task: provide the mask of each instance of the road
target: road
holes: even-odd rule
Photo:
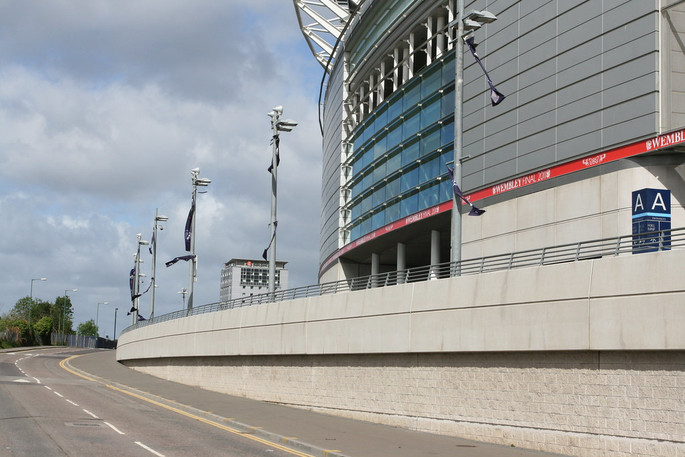
[[[276,443],[262,442],[222,428],[220,422],[215,426],[131,395],[125,391],[78,376],[64,368],[59,362],[82,351],[62,348],[11,353],[0,353],[0,455],[9,457],[94,456],[114,455],[119,456],[262,456],[281,457],[306,454],[299,452],[279,449]]]
[[[550,457],[558,455],[419,432],[333,416],[209,391],[164,380],[130,369],[116,362],[114,351],[65,348],[37,348],[18,352],[0,352],[0,457],[112,455],[121,456],[190,456],[349,457]]]

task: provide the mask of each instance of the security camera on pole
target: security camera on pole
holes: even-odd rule
[[[273,108],[267,115],[271,118],[272,138],[272,160],[271,165],[268,170],[272,175],[271,217],[270,222],[270,243],[263,255],[266,261],[266,251],[270,249],[269,260],[268,290],[272,298],[275,291],[276,242],[277,214],[277,169],[280,161],[279,150],[279,132],[290,132],[298,123],[290,119],[280,120],[284,108],[280,105]]]
[[[185,234],[186,240],[186,245],[189,249],[191,259],[189,283],[188,293],[187,310],[188,314],[192,313],[193,304],[194,282],[197,281],[197,258],[195,252],[195,234],[197,187],[205,187],[212,183],[210,179],[199,177],[200,169],[196,168],[191,170],[191,178],[193,187],[192,204],[191,210],[188,217]]]

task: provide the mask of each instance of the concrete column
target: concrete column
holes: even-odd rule
[[[426,24],[427,33],[426,48],[426,65],[429,66],[432,62],[434,50],[436,39],[434,25],[434,20],[432,16],[428,16]]]
[[[406,282],[406,245],[403,243],[398,243],[397,246],[397,283],[400,284]]]
[[[371,287],[378,287],[378,276],[380,272],[380,255],[377,253],[372,253],[371,264],[371,276],[372,274],[371,283]]]
[[[431,230],[431,244],[430,261],[431,265],[430,270],[430,279],[437,279],[437,266],[440,262],[440,233],[436,230]]]
[[[446,24],[446,18],[443,16],[437,16],[437,23],[436,27],[437,31],[436,42],[436,59],[440,58],[445,52],[446,32],[443,30]]]

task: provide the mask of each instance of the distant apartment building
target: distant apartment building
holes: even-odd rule
[[[234,299],[268,292],[268,282],[269,262],[261,260],[241,259],[234,258],[225,263],[224,267],[221,272],[220,291],[220,301],[225,302]],[[283,261],[276,261],[275,286],[276,290],[287,289],[288,285],[288,271],[285,267],[287,262]]]

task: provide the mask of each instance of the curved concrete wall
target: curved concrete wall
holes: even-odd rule
[[[685,251],[675,250],[504,271],[266,304],[199,315],[151,325],[125,333],[119,339],[117,354],[119,360],[166,357],[285,355],[453,352],[591,350],[685,350],[685,278],[682,274]]]

